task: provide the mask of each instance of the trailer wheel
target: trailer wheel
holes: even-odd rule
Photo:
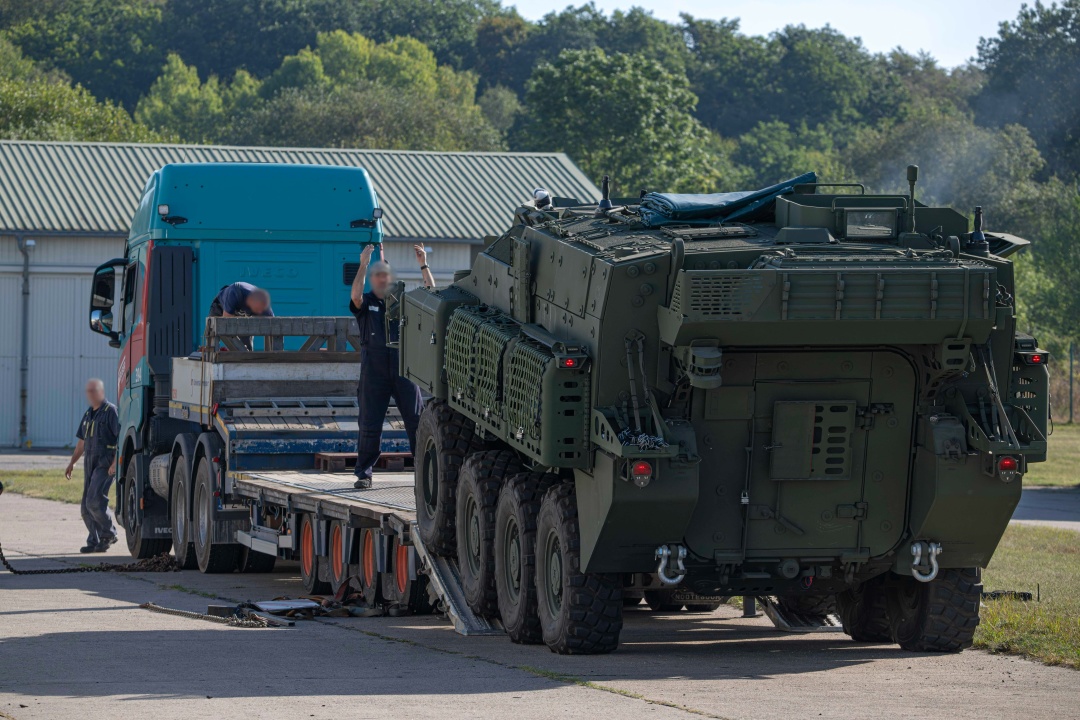
[[[238,555],[237,570],[242,573],[268,573],[273,572],[276,564],[277,557],[275,556],[255,551],[242,545]]]
[[[196,554],[200,571],[206,574],[225,573],[232,572],[237,566],[242,546],[232,543],[214,543],[213,511],[215,498],[208,458],[201,457],[197,466],[194,493],[194,537]]]
[[[410,548],[400,542],[400,538],[395,536],[392,541],[392,547],[389,554],[387,571],[381,574],[381,591],[386,603],[393,609],[406,610],[412,614],[429,614],[432,609],[427,590],[427,576],[417,572],[414,579],[409,577]]]
[[[456,491],[459,472],[466,455],[482,447],[481,441],[476,437],[474,424],[448,406],[445,402],[434,400],[427,404],[420,416],[417,432],[417,454],[415,462],[415,495],[420,539],[430,551],[441,556],[452,557],[456,549],[455,538]]]
[[[495,536],[495,518],[500,489],[505,478],[522,470],[514,451],[504,449],[473,453],[464,462],[459,477],[456,506],[457,552],[462,589],[467,603],[474,613],[487,617],[497,617],[499,610],[495,576],[494,540]]]
[[[835,597],[831,595],[799,595],[797,596],[777,596],[776,601],[787,611],[801,615],[820,619],[837,612]]]
[[[538,644],[544,641],[538,612],[535,576],[537,520],[542,500],[548,489],[560,480],[557,475],[546,473],[530,472],[515,475],[507,479],[500,492],[495,515],[495,575],[499,614],[508,636],[515,643]]]
[[[136,559],[142,559],[151,558],[168,552],[171,547],[171,539],[143,539],[142,534],[142,525],[138,517],[138,494],[136,490],[139,481],[136,475],[136,462],[132,460],[127,463],[123,485],[122,525],[125,531],[126,540],[130,555]]]
[[[187,457],[181,454],[177,459],[172,478],[172,486],[170,506],[173,550],[177,563],[182,570],[195,569],[199,566],[194,543],[191,541],[190,514],[190,471]]]
[[[622,625],[622,586],[620,576],[615,574],[583,573],[580,568],[580,537],[577,508],[573,484],[567,483],[554,486],[545,494],[538,517],[536,549],[536,580],[539,614],[544,641],[552,651],[561,654],[594,654],[607,653],[616,649]]]
[[[884,581],[886,576],[881,575],[836,595],[837,611],[841,619],[844,630],[854,641],[876,643],[891,643],[892,639],[887,597]]]
[[[644,599],[652,611],[668,613],[681,611],[683,607],[683,603],[679,603],[674,600],[674,590],[646,590],[644,593]]]
[[[331,525],[327,559],[328,569],[328,575],[332,592],[336,595],[342,587],[349,583],[349,565],[345,556],[346,549],[344,546],[346,534],[345,523],[337,519]]]
[[[906,650],[918,652],[958,652],[971,646],[974,633],[979,623],[979,611],[982,591],[981,572],[978,568],[942,569],[935,580],[927,583],[920,582],[911,577],[893,577],[888,585],[888,603],[893,640]]]
[[[330,584],[323,580],[319,580],[320,570],[320,565],[325,559],[318,556],[316,549],[315,525],[310,515],[304,514],[301,520],[299,533],[300,539],[300,563],[302,584],[307,594],[321,595],[328,594],[331,589]]]
[[[380,575],[378,567],[378,544],[380,540],[378,531],[374,528],[362,528],[360,542],[359,585],[369,606],[374,606],[383,600]]]

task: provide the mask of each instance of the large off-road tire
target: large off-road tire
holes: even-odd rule
[[[393,537],[389,553],[387,571],[381,574],[381,591],[390,612],[405,612],[418,615],[431,613],[432,608],[427,589],[427,576],[419,572],[415,572],[415,577],[410,577],[409,563],[411,548],[399,542],[399,538]]]
[[[138,479],[136,475],[136,462],[132,458],[127,464],[122,492],[124,497],[121,516],[121,523],[124,529],[129,552],[134,559],[144,559],[154,557],[169,552],[172,543],[171,539],[149,539],[142,536],[142,524],[138,516],[138,495],[136,491]]]
[[[242,546],[235,543],[214,543],[213,510],[216,501],[209,463],[207,457],[201,457],[197,465],[194,489],[193,525],[195,550],[200,571],[207,574],[233,572],[237,567]]]
[[[428,403],[422,412],[418,423],[415,464],[415,490],[417,521],[420,538],[429,551],[441,556],[452,557],[456,549],[455,535],[456,513],[456,492],[460,470],[466,455],[482,448],[482,443],[475,431],[475,424],[450,408],[445,402],[434,400]]]
[[[182,455],[177,458],[172,477],[170,508],[173,550],[176,561],[181,569],[197,569],[198,563],[194,544],[192,540],[190,504],[191,496],[191,476],[187,457]]]
[[[837,612],[835,600],[833,595],[814,595],[806,594],[794,596],[780,596],[776,598],[779,605],[790,612],[813,618],[822,618]]]
[[[494,541],[496,508],[501,487],[506,478],[521,471],[521,464],[513,450],[504,449],[471,453],[465,461],[459,474],[456,503],[456,530],[458,566],[463,594],[470,609],[476,614],[486,617],[497,617],[499,611],[495,575]]]
[[[316,549],[318,545],[316,541],[317,525],[309,514],[304,514],[300,520],[299,535],[300,542],[299,557],[302,583],[307,595],[324,595],[330,593],[331,587],[329,583],[320,579],[320,564],[326,560],[318,555]]]
[[[536,556],[536,584],[539,614],[543,640],[553,652],[561,654],[592,654],[607,653],[616,649],[622,625],[622,579],[616,574],[585,573],[581,571],[578,514],[573,483],[565,483],[551,487],[542,501],[537,523]]]
[[[528,472],[508,477],[500,492],[495,515],[495,574],[498,610],[503,626],[511,640],[516,643],[538,644],[544,641],[538,612],[535,573],[537,520],[544,495],[551,486],[559,482],[558,476],[550,473]]]
[[[674,601],[674,590],[646,590],[644,593],[644,599],[652,611],[669,613],[680,611],[683,607],[683,603]]]
[[[873,643],[892,643],[892,637],[884,575],[872,579],[836,595],[837,612],[841,619],[844,631],[855,641]]]
[[[937,578],[929,583],[922,583],[911,577],[893,577],[888,584],[888,604],[893,640],[907,650],[918,652],[958,652],[971,646],[974,633],[979,623],[979,611],[982,591],[981,572],[978,568],[942,569]]]

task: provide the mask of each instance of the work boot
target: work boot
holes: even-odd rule
[[[118,542],[118,538],[116,536],[112,536],[102,540],[99,544],[98,549],[99,552],[106,552],[110,547]]]
[[[354,484],[354,488],[364,490],[372,488],[372,479],[367,477],[358,477]]]
[[[79,552],[83,554],[87,554],[101,552],[100,545],[87,545],[80,548]]]

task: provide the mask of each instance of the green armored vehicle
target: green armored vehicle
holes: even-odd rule
[[[1008,234],[983,232],[980,208],[972,228],[964,214],[915,202],[916,167],[910,167],[910,195],[869,195],[861,185],[826,186],[810,174],[758,192],[699,195],[650,194],[614,201],[588,206],[542,193],[516,211],[515,223],[446,288],[412,290],[400,299],[401,371],[434,397],[421,416],[416,453],[416,496],[419,536],[428,551],[457,558],[463,591],[473,612],[499,618],[514,642],[545,643],[557,653],[608,653],[618,644],[624,606],[644,597],[654,609],[712,610],[727,596],[767,597],[790,616],[823,617],[835,613],[855,641],[894,642],[915,651],[958,651],[970,645],[980,611],[981,569],[987,565],[1019,499],[1027,463],[1045,460],[1048,407],[1047,354],[1015,329],[1011,254],[1028,243]]]

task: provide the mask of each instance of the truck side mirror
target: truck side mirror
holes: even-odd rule
[[[113,315],[112,311],[115,301],[116,277],[116,267],[126,265],[125,259],[115,259],[98,267],[95,271],[92,279],[90,304],[89,327],[93,332],[104,335],[110,338],[110,346],[119,347],[119,333],[113,330]]]

